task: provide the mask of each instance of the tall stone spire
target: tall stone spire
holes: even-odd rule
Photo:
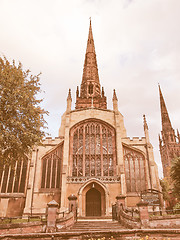
[[[180,156],[180,143],[176,141],[176,138],[174,129],[172,127],[168,112],[166,106],[162,93],[160,86],[159,85],[160,104],[161,111],[162,131],[161,130],[162,140],[160,134],[159,136],[159,142],[161,158],[163,169],[164,177],[167,177],[169,180],[170,178],[170,171],[172,160],[175,156]]]
[[[83,72],[82,81],[80,91],[80,96],[76,98],[76,109],[87,108],[91,107],[92,103],[92,97],[93,99],[93,103],[95,108],[101,108],[106,109],[107,107],[106,98],[101,92],[101,86],[100,86],[98,70],[96,56],[94,42],[91,23],[91,19],[90,21],[89,31],[88,38],[86,51],[85,58]]]
[[[89,33],[88,38],[86,51],[84,65],[82,81],[81,87],[81,93],[83,96],[83,92],[86,96],[90,93],[88,91],[84,91],[84,93],[82,90],[86,90],[84,85],[88,85],[89,81],[91,84],[95,84],[96,89],[95,90],[97,91],[93,91],[93,95],[96,94],[100,94],[100,87],[98,71],[96,56],[94,42],[92,31],[91,21],[90,19]],[[92,94],[91,92],[90,94]]]
[[[160,100],[161,116],[162,126],[162,130],[171,130],[172,128],[171,122],[169,116],[166,106],[162,93],[160,86],[159,84],[159,90]]]

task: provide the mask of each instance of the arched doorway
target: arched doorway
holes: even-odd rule
[[[97,189],[93,188],[92,188],[88,190],[86,194],[86,216],[101,216],[101,194]]]
[[[92,214],[95,216],[104,216],[109,214],[109,204],[108,206],[109,200],[109,194],[108,190],[104,184],[100,181],[97,179],[93,178],[89,180],[80,187],[78,194],[79,203],[79,207],[78,212],[79,210],[79,216],[83,216],[83,217],[92,215],[91,211],[88,209],[91,209],[91,207],[89,208],[91,200],[92,198],[94,202],[93,204],[100,207],[97,207],[98,210],[100,208],[100,210]]]

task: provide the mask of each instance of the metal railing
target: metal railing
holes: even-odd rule
[[[121,206],[121,212],[123,212],[127,215],[133,218],[139,218],[139,210],[135,208],[124,208],[122,204]],[[117,216],[119,215],[117,206],[118,205],[114,204],[112,206],[112,220],[119,220],[116,218],[118,218]]]
[[[42,223],[47,221],[47,214],[40,214],[38,215],[28,215],[24,216],[8,217],[0,217],[0,224],[14,224],[19,223],[36,222],[42,222]],[[57,219],[63,219],[67,214],[68,216],[69,212],[67,209],[66,211],[58,212],[57,217]]]
[[[165,216],[176,215],[180,215],[180,209],[172,210],[174,209],[170,210],[161,210],[155,211],[157,210],[151,211],[149,211],[149,215],[152,216]]]
[[[45,222],[46,220],[46,215],[28,215],[26,216],[9,217],[0,217],[0,224],[18,223],[33,222],[37,221],[41,222]]]

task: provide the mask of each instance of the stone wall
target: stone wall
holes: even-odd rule
[[[150,217],[149,226],[151,228],[179,228],[180,230],[180,215],[172,215],[170,216],[158,216],[160,217],[155,216],[151,218]]]
[[[141,224],[139,219],[135,219],[135,218],[127,214],[122,210],[124,209],[120,209],[120,211],[118,217],[118,221],[124,226],[131,229],[135,229],[135,228],[137,229],[141,227]]]
[[[1,224],[0,227],[0,235],[19,234],[32,233],[36,233],[45,232],[46,226],[47,225],[40,222],[32,222],[34,223],[28,222],[30,223],[25,223],[9,224]]]
[[[110,230],[101,232],[102,233],[87,231],[82,233],[72,232],[67,232],[45,233],[32,233],[20,234],[0,235],[0,239],[7,239],[5,240],[14,239],[19,239],[23,240],[27,239],[46,240],[52,240],[50,239],[59,240],[66,240],[64,239],[73,240],[87,240],[92,238],[95,240],[103,238],[103,236],[105,240],[113,239],[110,237],[112,236],[114,240],[138,240],[142,239],[155,240],[179,240],[180,233],[180,229],[175,230],[159,229],[161,230],[147,229],[133,229],[129,230],[121,230],[117,231],[117,230],[114,232]]]
[[[74,224],[75,220],[74,215],[71,211],[71,213],[63,219],[61,219],[57,220],[56,227],[57,227],[57,231],[59,231],[66,228],[66,229],[70,227]]]
[[[40,233],[45,233],[46,231],[46,222],[42,222],[38,221],[39,222],[32,222],[11,224],[0,224],[0,236],[5,236],[9,235],[18,234],[25,234],[27,233],[31,235],[31,234]],[[60,219],[57,219],[56,226],[56,231],[59,231],[68,227],[72,226],[74,223],[74,216],[72,212]],[[0,238],[1,240],[1,237]]]
[[[9,194],[9,196],[4,194],[6,196],[2,196],[3,194],[0,195],[0,216],[3,217],[9,217],[22,216],[25,203],[25,199],[23,195],[24,194],[20,194],[16,193],[18,194]]]

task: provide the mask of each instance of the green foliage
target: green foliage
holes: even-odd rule
[[[166,208],[170,210],[171,209],[173,209],[174,204],[175,206],[175,202],[174,193],[173,195],[171,184],[167,178],[163,178],[165,179],[160,179],[160,184],[162,188],[163,198],[166,202]]]
[[[173,191],[175,195],[179,200],[180,198],[180,157],[176,157],[172,162],[171,173],[171,177],[173,181]]]
[[[176,210],[180,210],[180,202],[176,203],[176,204],[173,209]]]
[[[30,74],[30,70],[23,71],[22,66],[20,62],[17,67],[14,60],[12,64],[5,58],[0,58],[0,166],[2,166],[5,164],[9,164],[13,165],[14,162],[21,159],[30,152],[35,144],[40,144],[45,134],[43,129],[45,126],[44,114],[48,114],[45,110],[40,107],[41,100],[37,99],[36,95],[40,92],[40,88],[39,75],[34,76]]]
[[[160,183],[162,190],[163,195],[163,199],[168,201],[170,197],[169,192],[171,191],[169,182],[168,181],[165,177],[164,179],[160,179]]]

